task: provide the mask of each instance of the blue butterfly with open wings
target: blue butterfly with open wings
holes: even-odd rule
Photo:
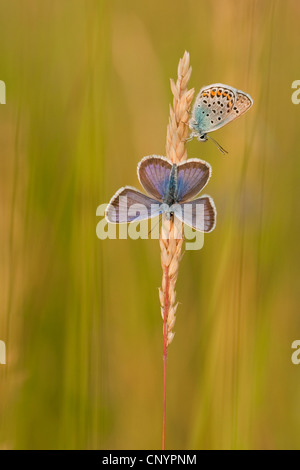
[[[199,159],[192,159],[176,164],[161,156],[152,155],[143,158],[138,164],[137,172],[140,183],[148,194],[144,194],[135,188],[128,186],[123,187],[116,192],[107,206],[105,214],[107,221],[114,223],[126,223],[145,220],[164,214],[168,220],[175,217],[192,228],[201,232],[211,232],[216,226],[216,210],[212,197],[205,195],[194,199],[207,184],[211,175],[211,166],[206,162]]]

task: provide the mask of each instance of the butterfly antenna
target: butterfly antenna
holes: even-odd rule
[[[209,138],[217,147],[221,152],[223,155],[228,154],[228,151],[223,148],[217,141],[207,134],[207,138]]]
[[[148,233],[148,238],[152,232],[157,226],[160,222],[161,216],[161,215],[160,213],[158,220],[158,222],[153,226],[155,227],[151,227]],[[150,221],[150,225],[151,223],[151,219],[149,219]]]

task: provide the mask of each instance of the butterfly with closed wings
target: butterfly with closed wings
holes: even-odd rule
[[[252,106],[253,102],[252,98],[246,93],[224,84],[216,83],[202,88],[196,98],[193,108],[191,118],[189,122],[189,126],[192,131],[190,135],[190,139],[196,137],[199,141],[204,142],[210,139],[214,142],[222,153],[227,153],[208,133],[218,129],[242,115]]]

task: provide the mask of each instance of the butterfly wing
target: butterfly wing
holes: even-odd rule
[[[126,223],[136,221],[140,221],[155,217],[161,213],[162,213],[159,202],[145,195],[136,189],[129,186],[126,186],[117,191],[109,203],[105,212],[105,216],[108,222],[117,223]]]
[[[204,196],[194,200],[187,203],[174,205],[174,213],[177,218],[184,223],[196,230],[207,233],[211,232],[215,228],[216,222],[216,218],[217,212],[213,200],[210,196]]]
[[[241,91],[237,90],[236,91],[236,100],[235,102],[230,109],[231,110],[227,109],[226,114],[226,119],[223,120],[218,122],[211,131],[219,128],[234,120],[246,112],[252,106],[253,102],[252,98],[247,94]]]
[[[168,186],[169,179],[172,167],[172,163],[164,157],[154,155],[145,157],[139,162],[137,170],[139,180],[146,192],[157,200],[161,202]]]
[[[192,113],[192,117],[189,124],[192,130],[201,133],[205,133],[213,131],[220,128],[245,113],[253,104],[252,98],[247,94],[230,86],[222,84],[214,84],[203,88],[202,88],[196,98]]]
[[[195,197],[206,185],[210,178],[211,174],[211,166],[206,162],[199,159],[191,159],[178,165],[177,184],[177,198],[178,202],[182,203]]]

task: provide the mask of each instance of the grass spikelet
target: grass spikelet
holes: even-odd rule
[[[167,350],[174,337],[173,329],[176,319],[176,292],[175,288],[178,275],[179,265],[183,240],[177,236],[176,224],[163,219],[160,237],[161,261],[163,273],[162,284],[159,294],[164,325],[163,327],[164,345],[163,351],[164,369],[164,396],[162,449],[165,449],[165,428],[166,406],[166,374]],[[170,109],[170,115],[167,130],[166,153],[167,158],[174,163],[178,163],[187,159],[187,154],[185,143],[189,133],[188,123],[190,106],[194,95],[194,89],[187,89],[189,79],[191,75],[190,58],[189,53],[185,52],[178,65],[178,77],[176,83],[171,79],[170,83],[173,96],[173,105]],[[165,237],[165,232],[169,232],[169,236]],[[166,224],[171,224],[167,228]]]

